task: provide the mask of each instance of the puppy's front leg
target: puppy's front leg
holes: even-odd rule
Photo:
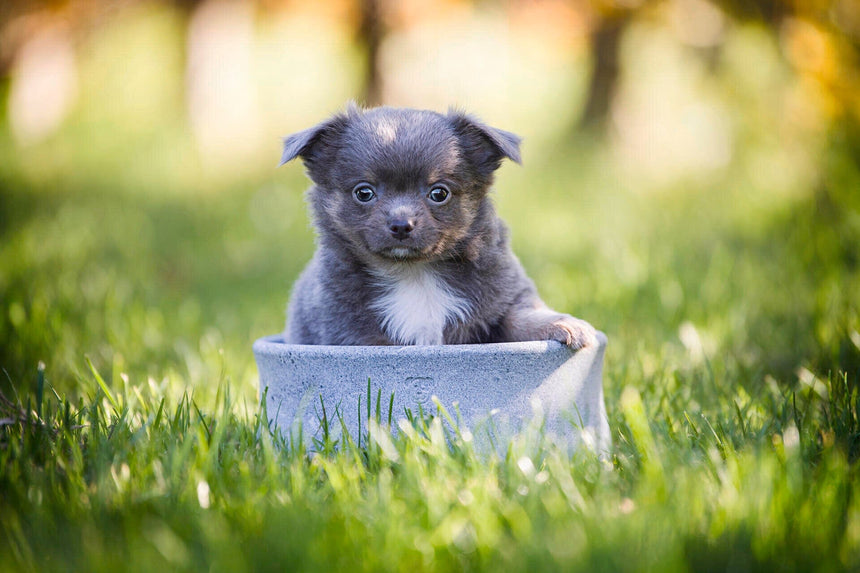
[[[556,340],[576,350],[586,346],[593,346],[597,344],[596,331],[589,323],[567,314],[559,313],[551,309],[541,300],[535,294],[519,300],[513,304],[504,321],[507,338],[511,341]]]

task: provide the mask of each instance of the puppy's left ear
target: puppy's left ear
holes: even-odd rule
[[[460,111],[449,111],[448,117],[459,136],[465,152],[477,167],[489,174],[496,170],[505,157],[521,165],[520,144],[522,138],[510,132],[488,126],[479,120]]]

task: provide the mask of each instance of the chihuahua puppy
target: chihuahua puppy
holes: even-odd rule
[[[538,340],[556,340],[576,349],[596,343],[595,332],[589,323],[547,308],[510,248],[507,228],[496,214],[489,195],[494,174],[504,157],[520,163],[519,137],[454,110],[445,115],[429,111],[384,107],[362,110],[351,104],[345,112],[285,139],[281,164],[301,156],[313,185],[307,194],[318,237],[316,253],[293,287],[284,339],[289,343],[321,345],[431,345]]]

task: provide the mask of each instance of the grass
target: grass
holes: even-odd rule
[[[374,421],[362,439],[320,444],[316,455],[290,447],[268,430],[263,411],[235,403],[228,385],[221,385],[213,407],[204,413],[189,394],[172,403],[155,384],[117,393],[105,386],[74,404],[51,393],[26,407],[4,403],[2,518],[4,568],[27,570],[152,570],[159,567],[181,570],[356,569],[366,570],[594,568],[621,570],[737,569],[824,570],[852,569],[858,562],[860,512],[856,471],[858,390],[844,376],[817,381],[819,391],[795,392],[773,388],[761,395],[708,408],[708,414],[671,414],[671,407],[656,415],[637,390],[627,387],[613,410],[618,447],[612,470],[585,452],[573,457],[525,439],[512,441],[504,459],[476,454],[466,433],[446,433],[439,416],[400,422],[401,432],[393,439]]]
[[[390,437],[385,397],[377,396],[368,431],[336,445],[322,438],[314,454],[290,446],[268,428],[258,401],[251,342],[281,329],[289,286],[311,254],[312,240],[299,190],[306,186],[298,167],[202,184],[183,160],[193,155],[188,140],[173,132],[125,135],[105,162],[98,155],[115,146],[98,124],[73,123],[52,140],[21,152],[0,129],[0,467],[0,570],[505,570],[857,570],[860,566],[860,194],[860,133],[849,121],[826,130],[816,142],[776,131],[765,91],[732,81],[741,73],[724,67],[718,80],[736,107],[737,148],[728,165],[706,175],[648,185],[618,165],[610,145],[585,138],[527,147],[525,168],[504,167],[498,181],[496,203],[512,229],[515,249],[550,305],[587,319],[609,334],[604,384],[615,449],[608,466],[585,451],[569,457],[528,432],[509,443],[504,457],[477,454],[467,432],[447,430],[437,414],[391,417],[402,431]],[[90,128],[102,133],[97,153],[85,146]],[[767,162],[777,165],[778,183],[757,170]],[[801,162],[791,153],[809,147]]]
[[[541,285],[562,282],[547,294],[553,304],[588,317],[611,335],[606,372],[607,402],[616,448],[609,469],[584,451],[572,458],[526,435],[508,445],[505,458],[478,455],[464,434],[445,435],[439,416],[413,418],[394,439],[377,427],[336,447],[322,441],[317,454],[288,447],[267,426],[257,401],[250,347],[253,338],[279,329],[287,284],[310,247],[305,228],[276,229],[300,245],[304,254],[286,258],[282,235],[269,239],[252,224],[253,206],[270,183],[222,196],[220,203],[74,189],[67,197],[40,191],[22,195],[16,182],[4,179],[2,362],[5,379],[0,441],[0,561],[7,570],[154,570],[378,569],[847,570],[860,566],[860,424],[858,420],[858,204],[855,192],[860,176],[846,155],[852,149],[836,138],[825,166],[830,184],[809,197],[750,215],[714,195],[623,196],[642,221],[621,230],[623,241],[584,239],[555,249],[515,234],[526,263]],[[609,224],[616,213],[602,204],[620,200],[609,193],[579,214],[585,236]],[[543,172],[560,179],[571,167],[550,159]],[[631,279],[617,263],[619,255],[640,268]],[[568,204],[549,186],[546,200],[562,210]],[[582,302],[575,307],[559,290]],[[690,225],[691,214],[709,213]]]

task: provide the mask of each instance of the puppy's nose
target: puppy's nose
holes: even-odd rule
[[[389,228],[393,237],[399,240],[403,240],[408,237],[408,236],[414,227],[414,221],[410,219],[394,219],[389,224]]]

